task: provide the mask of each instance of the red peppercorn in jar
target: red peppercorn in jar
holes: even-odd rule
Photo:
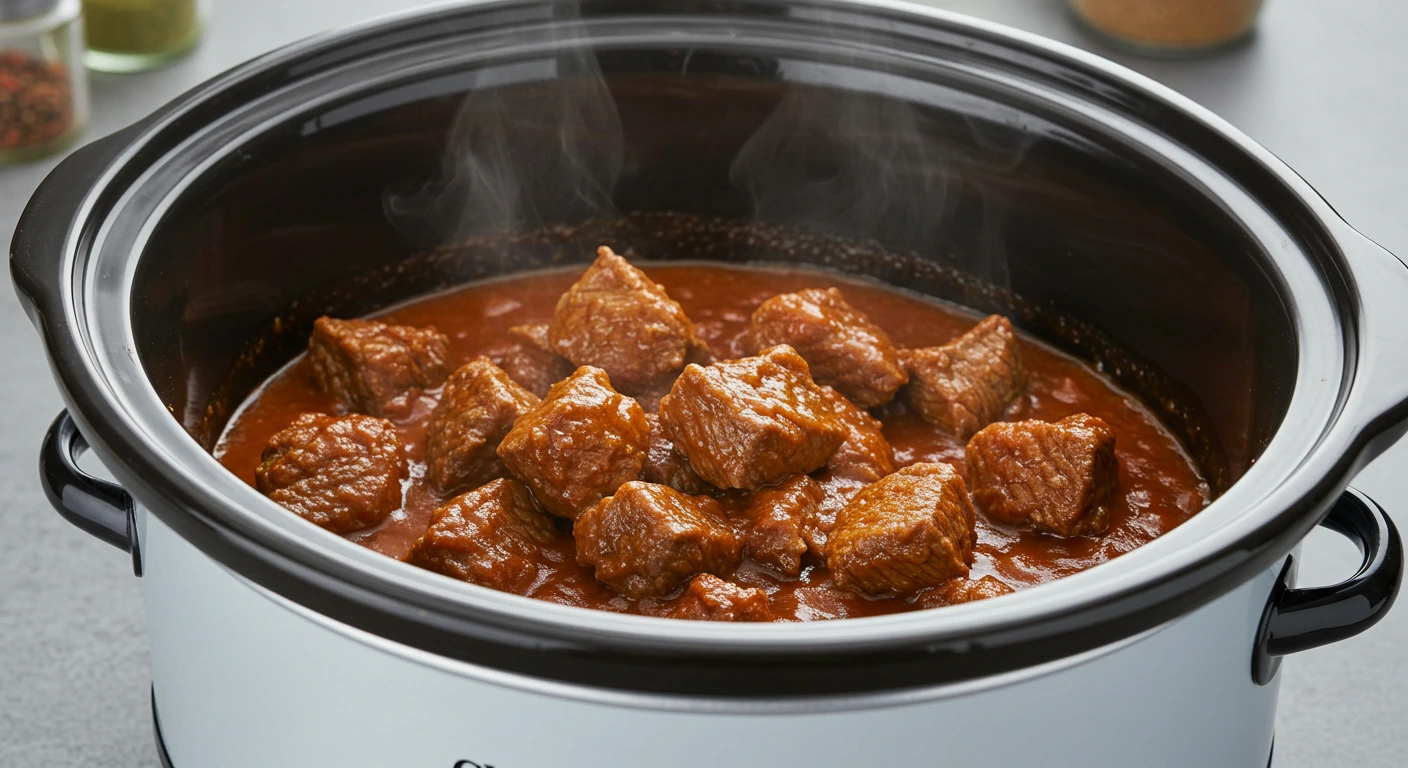
[[[87,119],[86,77],[81,65],[82,37],[78,0],[0,0],[0,163],[18,162],[44,156],[64,147],[80,132]]]

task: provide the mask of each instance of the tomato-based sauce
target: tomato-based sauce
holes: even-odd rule
[[[1016,589],[1044,583],[1099,564],[1142,545],[1176,527],[1209,503],[1208,484],[1174,437],[1143,404],[1088,366],[1029,338],[1021,338],[1021,350],[1029,375],[1029,390],[1005,418],[1054,421],[1082,412],[1101,418],[1115,431],[1120,490],[1111,505],[1111,524],[1103,534],[1067,538],[996,524],[978,515],[972,579],[992,575]],[[979,318],[962,310],[876,284],[813,270],[646,264],[644,269],[678,301],[718,360],[749,355],[748,323],[753,310],[771,296],[811,287],[839,286],[848,302],[886,331],[896,346],[912,348],[943,345],[969,329]],[[482,354],[493,357],[510,342],[509,327],[550,321],[559,296],[579,277],[580,268],[482,282],[403,304],[377,319],[396,324],[436,327],[450,338],[451,368]],[[223,465],[252,485],[264,446],[302,412],[336,412],[335,400],[319,390],[306,355],[269,380],[232,419],[214,452]],[[801,621],[886,614],[921,607],[913,598],[872,599],[835,586],[826,567],[811,561],[796,580],[785,579],[745,557],[730,579],[767,591],[775,618]],[[404,505],[379,525],[347,536],[367,547],[399,560],[426,530],[433,510],[448,499],[423,480],[426,422],[439,394],[434,391],[424,394],[407,415],[393,419],[411,459],[411,480],[405,484]],[[597,582],[591,570],[576,563],[573,538],[565,535],[543,549],[543,574],[529,596],[559,603],[632,613],[658,613],[663,600],[629,600]],[[935,429],[897,401],[872,411],[882,421],[898,467],[920,462],[947,462],[964,474],[964,442]],[[722,501],[737,521],[742,495],[725,494]],[[642,397],[642,406],[653,411],[655,398]]]

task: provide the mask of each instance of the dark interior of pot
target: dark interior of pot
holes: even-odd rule
[[[1289,399],[1296,355],[1290,317],[1261,264],[1261,249],[1234,216],[1169,164],[1066,114],[975,87],[751,53],[660,48],[574,52],[480,68],[432,89],[423,79],[368,89],[291,119],[224,158],[183,193],[145,249],[134,284],[133,321],[142,361],[162,399],[196,439],[210,448],[233,410],[261,381],[303,350],[311,323],[318,315],[358,316],[423,293],[490,276],[585,260],[604,242],[639,259],[798,262],[863,275],[987,312],[1008,313],[1023,329],[1100,366],[1163,415],[1220,491],[1243,473],[1276,429]]]

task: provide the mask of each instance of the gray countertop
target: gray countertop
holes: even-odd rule
[[[37,482],[36,446],[61,404],[36,337],[17,304],[5,269],[0,298],[0,569],[0,765],[21,768],[72,766],[155,766],[148,698],[149,677],[140,587],[127,558],[72,528],[51,512]],[[1408,28],[1408,3],[1380,0],[1334,3],[1311,0],[1269,0],[1254,41],[1215,57],[1184,61],[1150,60],[1116,54],[1083,37],[1056,0],[932,0],[934,4],[985,17],[1094,50],[1138,70],[1201,102],[1271,149],[1301,173],[1357,228],[1399,255],[1408,255],[1408,130],[1408,60],[1402,31]],[[1365,636],[1287,659],[1277,726],[1277,768],[1335,765],[1396,766],[1408,763],[1408,729],[1401,727],[1408,704],[1408,609],[1401,607]],[[409,5],[405,0],[240,0],[218,3],[210,36],[193,55],[162,71],[136,76],[93,76],[93,138],[127,125],[192,85],[251,56],[294,39]],[[1374,463],[1354,482],[1408,522],[1399,507],[1408,496],[1408,446],[1405,441]],[[1358,563],[1352,546],[1319,531],[1306,543],[1302,583],[1329,583],[1350,574]],[[7,239],[21,208],[54,161],[0,171],[0,233]]]

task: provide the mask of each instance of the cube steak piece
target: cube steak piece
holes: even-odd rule
[[[1111,507],[1119,485],[1119,467],[1115,449],[1115,433],[1102,419],[1082,413],[1051,423],[1035,420],[993,424],[976,433],[965,448],[966,469],[972,484],[974,505],[991,519],[1014,525],[1028,525],[1037,530],[1064,536],[1101,533],[1109,526]]]
[[[777,485],[761,488],[750,496],[745,511],[749,526],[744,540],[745,553],[755,561],[773,569],[785,577],[794,578],[799,577],[802,567],[802,556],[809,550],[810,530],[817,524],[817,508],[823,497],[823,488],[808,475],[792,475]]]
[[[665,289],[606,246],[599,247],[597,259],[559,299],[548,333],[553,350],[578,366],[589,365],[605,370],[620,390],[634,395],[678,372],[685,364],[687,353],[699,343],[694,325]]]
[[[665,435],[657,414],[647,412],[646,419],[650,426],[650,448],[640,479],[644,481],[668,486],[686,495],[705,495],[715,493],[719,490],[702,479],[694,471],[686,458],[674,449],[672,441]]]
[[[885,332],[846,302],[839,290],[835,287],[824,289],[809,288],[795,293],[777,295],[762,303],[752,315],[749,331],[758,348],[789,344],[807,361],[814,379],[819,383],[831,386],[863,409],[888,403],[909,378],[896,349]]]
[[[597,580],[628,597],[637,598],[667,595],[697,573],[727,573],[739,562],[741,544],[718,502],[709,497],[684,495],[666,486],[632,481],[581,514],[573,525],[578,564],[594,568]]]
[[[693,620],[720,621],[744,621],[765,622],[773,619],[767,594],[758,588],[741,586],[704,572],[694,577],[681,595],[673,601],[665,615],[670,618]]]
[[[568,378],[554,385],[538,405],[520,416],[496,450],[511,474],[526,484],[546,511],[574,520],[584,510],[616,491],[623,483],[638,478],[649,450],[649,426],[637,401],[615,392],[606,373],[600,369],[584,365]]]
[[[399,413],[405,409],[408,400],[443,383],[448,373],[449,340],[432,327],[411,327],[364,320],[340,320],[324,316],[315,321],[307,352],[320,390],[336,397],[343,412],[358,412],[376,416]]]
[[[1019,349],[1019,343],[1009,319],[993,314],[955,340],[943,346],[904,350],[900,355],[911,377],[906,392],[907,402],[928,422],[961,439],[966,439],[988,424],[1000,418],[1006,410],[1026,390],[1028,378]]]
[[[883,433],[883,424],[869,413],[863,410],[832,388],[823,386],[822,391],[837,417],[847,430],[845,440],[827,462],[826,469],[835,477],[858,480],[868,483],[873,482],[895,471],[892,447]]]
[[[790,347],[783,345],[765,350],[756,356],[704,366],[689,365],[660,404],[660,420],[666,434],[700,477],[719,488],[755,489],[778,481],[791,474],[807,473],[822,467],[846,438],[847,429],[810,376],[806,362]]]
[[[552,517],[538,508],[527,488],[516,480],[501,478],[458,496],[433,511],[429,528],[414,544],[405,558],[406,562],[457,579],[511,593],[528,594],[537,583],[545,560],[542,547],[560,537]]]
[[[335,533],[346,534],[379,524],[392,512],[403,505],[402,483],[409,475],[402,442],[394,426],[385,419],[356,414],[340,416],[306,412],[281,431],[272,436],[255,471],[256,485],[262,493],[306,520]]]
[[[513,326],[506,332],[512,342],[499,356],[500,366],[513,380],[540,398],[545,396],[550,386],[572,375],[575,368],[570,361],[553,351],[549,340],[547,324]]]
[[[538,405],[539,398],[512,380],[506,372],[483,356],[457,368],[447,381],[438,404],[428,419],[425,439],[426,477],[437,489],[448,491],[461,487],[476,487],[505,474],[506,469],[496,453],[499,444],[520,415]]]
[[[919,602],[925,609],[966,603],[1013,593],[1014,589],[1000,580],[990,575],[975,579],[956,577],[933,589],[927,591],[922,594]]]
[[[921,463],[906,467],[861,490],[838,514],[826,545],[827,564],[839,586],[877,597],[905,595],[936,586],[956,576],[966,576],[972,561],[975,538],[975,519],[963,479],[946,463]]]

